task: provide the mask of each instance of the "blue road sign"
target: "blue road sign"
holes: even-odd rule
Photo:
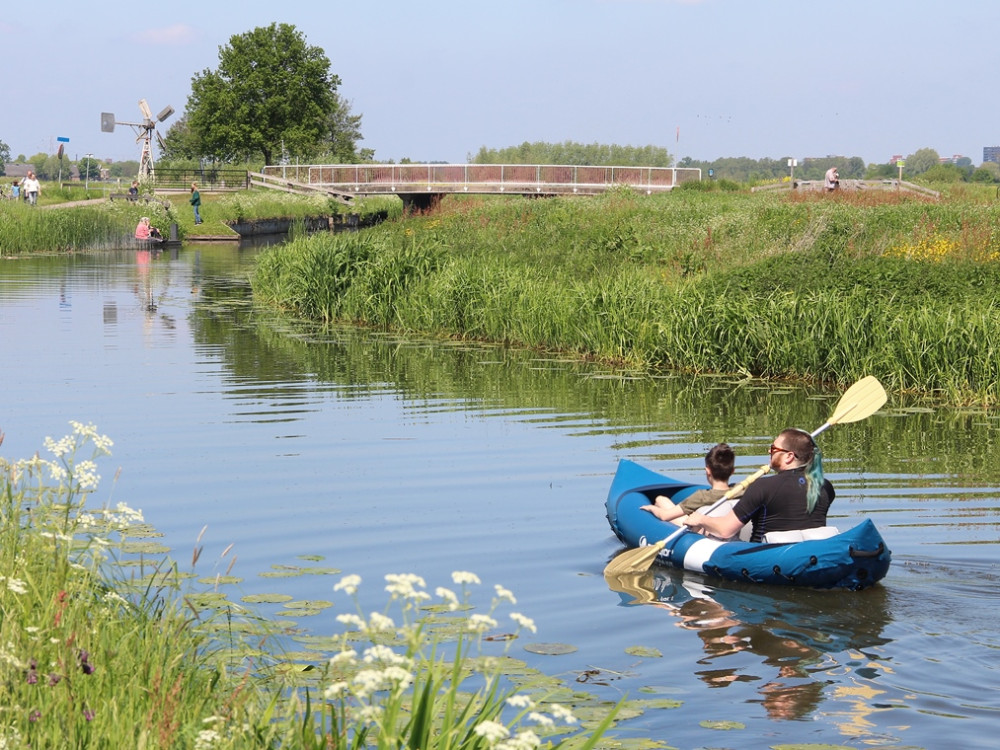
[[[60,142],[67,143],[71,140],[67,137],[57,137],[56,141]]]

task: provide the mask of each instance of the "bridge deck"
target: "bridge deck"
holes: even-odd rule
[[[701,180],[701,170],[681,168],[552,165],[493,164],[363,164],[359,165],[305,165],[264,167],[263,174],[267,178],[298,183],[326,190],[357,195],[435,193],[582,194],[597,194],[619,186],[628,186],[648,193],[667,191],[686,180]]]

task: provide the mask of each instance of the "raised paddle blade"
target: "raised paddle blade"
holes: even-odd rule
[[[856,383],[842,396],[833,415],[828,420],[830,424],[846,423],[858,421],[872,415],[886,403],[887,395],[881,383],[873,376],[867,376]]]

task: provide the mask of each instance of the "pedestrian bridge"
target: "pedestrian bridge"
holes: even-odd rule
[[[350,204],[355,196],[394,194],[400,196],[408,207],[427,208],[433,205],[445,194],[503,194],[549,196],[556,195],[595,195],[623,186],[649,194],[668,191],[685,181],[701,179],[701,170],[693,168],[501,164],[429,164],[292,165],[266,166],[261,173],[251,173],[252,184],[298,192],[322,192]]]

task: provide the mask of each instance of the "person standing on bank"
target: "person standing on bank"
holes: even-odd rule
[[[719,538],[727,538],[736,534],[745,523],[752,523],[751,542],[762,542],[766,533],[815,529],[826,526],[827,512],[835,497],[834,487],[823,476],[821,452],[810,434],[802,430],[790,428],[779,433],[770,447],[770,467],[777,474],[759,479],[747,488],[742,497],[728,513],[715,517],[706,516],[697,511],[680,519],[682,523],[696,531],[706,531]]]
[[[197,225],[203,223],[200,214],[201,198],[195,182],[191,183],[191,195],[189,202],[193,207],[195,223]]]

